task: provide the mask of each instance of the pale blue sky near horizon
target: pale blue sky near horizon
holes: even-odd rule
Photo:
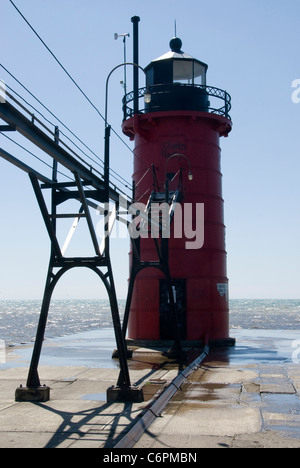
[[[300,165],[300,105],[292,102],[292,82],[300,77],[299,51],[300,19],[300,4],[298,0],[235,0],[208,2],[200,0],[152,0],[151,4],[140,0],[112,0],[108,2],[100,0],[13,0],[17,6],[100,111],[104,113],[106,77],[112,68],[123,61],[123,42],[114,40],[114,33],[131,33],[127,43],[127,60],[132,61],[132,16],[140,15],[140,65],[144,66],[169,50],[169,41],[174,35],[174,20],[177,20],[177,36],[182,39],[184,51],[208,64],[208,84],[228,91],[232,97],[233,130],[227,139],[221,139],[227,253],[231,298],[300,298],[300,251],[299,247]],[[104,123],[82,96],[21,18],[8,0],[1,0],[0,63],[10,71],[101,157],[103,152]],[[0,235],[0,299],[33,299],[42,297],[48,264],[50,244],[28,177],[23,173],[0,158],[1,181],[0,188],[1,226]],[[96,276],[86,270],[69,272],[60,282],[53,298],[104,298],[107,294]],[[120,298],[126,297],[128,273],[128,239],[112,240],[112,257],[118,294]],[[121,134],[123,73],[121,68],[110,79],[108,118],[114,129]],[[111,152],[112,167],[130,182],[132,169],[132,153],[113,134]],[[0,146],[18,157],[24,157],[23,152],[0,134]],[[21,90],[1,68],[0,78],[16,89]],[[132,71],[128,69],[128,90],[132,90]],[[83,227],[76,240],[78,244],[84,236]],[[37,164],[26,154],[26,163]],[[10,133],[18,141],[26,142]]]

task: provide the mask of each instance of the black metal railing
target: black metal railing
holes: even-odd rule
[[[174,97],[180,94],[191,95],[192,108],[186,102],[177,110],[198,110],[226,117],[231,120],[229,113],[231,109],[231,96],[225,91],[221,89],[209,86],[199,85],[192,85],[177,83],[166,85],[154,85],[147,88],[140,88],[138,91],[138,98],[143,99],[143,103],[140,107],[139,114],[164,110],[176,110],[176,100],[174,103]],[[124,120],[133,116],[134,112],[133,108],[134,96],[133,91],[124,96],[123,101]],[[151,103],[146,104],[143,98],[146,92],[151,93]],[[202,95],[202,99],[197,104],[197,99],[192,100],[194,96],[198,98]],[[170,103],[170,108],[166,105],[166,101]],[[165,104],[162,106],[162,101]]]

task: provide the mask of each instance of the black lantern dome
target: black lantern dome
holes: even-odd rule
[[[146,76],[146,85],[151,94],[151,102],[147,104],[146,112],[180,110],[207,111],[209,106],[208,95],[206,91],[206,76],[208,65],[183,52],[181,39],[175,37],[170,42],[170,46],[171,50],[167,53],[153,61],[145,68]]]

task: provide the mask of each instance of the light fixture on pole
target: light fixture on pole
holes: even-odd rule
[[[167,160],[165,166],[165,173],[167,169],[167,165],[170,159],[177,157],[179,158],[183,158],[187,161],[189,169],[188,175],[188,179],[189,181],[193,181],[193,174],[191,170],[191,163],[189,158],[184,154],[179,153],[175,153],[171,155],[170,155]]]

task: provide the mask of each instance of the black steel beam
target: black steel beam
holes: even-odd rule
[[[52,183],[51,179],[48,178],[36,171],[32,168],[13,156],[2,148],[0,148],[0,155],[1,157],[14,165],[28,174],[34,174],[37,178],[37,179],[46,184]]]
[[[46,177],[40,173],[24,163],[6,151],[2,148],[0,148],[0,156],[4,159],[28,174],[34,174],[43,184],[41,187],[42,189],[47,188],[52,188],[53,185],[58,191],[56,194],[57,200],[57,204],[63,203],[65,201],[69,199],[75,199],[80,201],[78,191],[71,191],[67,190],[67,187],[73,187],[78,186],[76,182],[53,184],[52,180]],[[104,203],[104,193],[97,190],[86,190],[85,193],[86,198],[91,198],[98,201],[100,203]],[[91,208],[98,209],[98,205],[94,203],[87,199],[87,203]]]
[[[96,255],[100,257],[101,257],[101,255],[97,238],[92,219],[90,213],[82,183],[80,176],[76,173],[74,175],[77,183],[80,197],[81,201],[87,221],[91,237],[95,251]]]
[[[47,230],[51,241],[52,247],[57,258],[61,258],[62,256],[61,250],[59,245],[57,239],[52,223],[51,223],[49,214],[39,183],[37,178],[34,174],[30,173],[29,176],[36,196]]]
[[[140,18],[137,16],[133,16],[131,20],[133,24],[133,60],[136,65],[139,65],[139,30],[138,23],[140,22]],[[134,114],[138,114],[139,110],[139,98],[138,94],[139,84],[139,71],[138,67],[133,67],[133,71],[134,93]]]
[[[16,131],[16,130],[15,126],[9,125],[0,125],[0,131],[3,132],[12,131]]]

